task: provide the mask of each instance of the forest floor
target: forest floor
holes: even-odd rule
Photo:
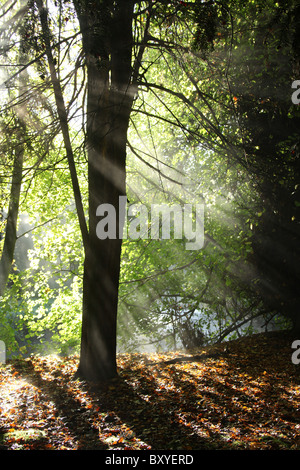
[[[108,383],[99,385],[74,379],[79,357],[64,358],[51,356],[9,361],[0,367],[0,450],[153,450],[199,450],[203,449],[282,450],[300,450],[300,365],[293,365],[291,358],[293,352],[291,345],[294,338],[285,332],[261,334],[189,352],[180,351],[163,354],[123,354],[118,356],[119,377]]]

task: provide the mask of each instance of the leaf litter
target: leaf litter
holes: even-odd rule
[[[84,382],[74,378],[78,363],[78,357],[33,356],[27,359],[10,360],[0,368],[0,450],[163,450],[239,449],[244,450],[300,450],[300,384],[299,377],[300,365],[294,365],[291,360],[293,337],[284,332],[255,335],[193,351],[179,351],[162,354],[118,354],[118,365],[119,377],[107,383]]]

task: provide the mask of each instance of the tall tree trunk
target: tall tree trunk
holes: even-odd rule
[[[9,276],[11,272],[17,236],[17,226],[22,178],[22,174],[24,154],[24,127],[18,118],[19,131],[18,129],[17,139],[18,143],[15,147],[14,154],[13,172],[11,185],[9,207],[7,216],[4,243],[0,263],[0,296],[3,296],[8,280]]]
[[[17,227],[22,179],[25,148],[26,124],[24,120],[24,115],[26,108],[26,104],[23,103],[23,105],[17,106],[15,116],[16,130],[13,161],[13,168],[9,201],[9,205],[7,217],[4,242],[0,262],[0,298],[4,295],[10,273],[11,273],[17,237]],[[24,91],[24,85],[27,86],[28,75],[26,70],[24,70],[19,77],[19,87]],[[22,50],[24,48],[21,40],[19,52],[19,63],[26,62],[27,57]]]
[[[119,235],[119,197],[126,195],[126,148],[129,119],[133,97],[131,89],[132,69],[132,32],[133,2],[129,0],[109,1],[98,2],[98,11],[90,11],[87,1],[85,7],[77,5],[77,11],[82,34],[83,46],[87,62],[88,91],[87,106],[87,140],[89,195],[89,242],[85,254],[83,292],[83,316],[80,360],[78,375],[85,379],[98,381],[108,379],[117,375],[116,358],[116,335],[119,279],[121,248],[121,239]],[[96,215],[97,207],[103,203],[112,205],[116,211],[116,238],[112,239],[108,238],[101,240],[97,237],[96,228],[99,219]]]

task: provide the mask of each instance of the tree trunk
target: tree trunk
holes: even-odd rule
[[[26,124],[23,117],[26,110],[26,105],[23,103],[22,107],[17,106],[15,117],[16,129],[15,142],[13,153],[13,168],[10,193],[8,213],[7,215],[5,235],[2,253],[0,263],[0,298],[4,295],[10,273],[11,273],[17,237],[17,227],[22,179],[25,148]],[[27,83],[28,75],[26,70],[24,70],[19,77],[19,85],[23,93]],[[23,45],[21,40],[19,51],[19,59],[20,63],[26,63],[27,58],[23,52]]]
[[[96,381],[109,379],[117,375],[116,358],[116,335],[119,279],[121,248],[121,239],[119,235],[119,196],[126,195],[126,148],[129,119],[133,98],[131,90],[132,66],[132,31],[133,1],[120,0],[116,2],[106,1],[99,3],[97,12],[88,10],[89,6],[76,5],[82,34],[83,46],[87,62],[88,91],[87,104],[87,141],[89,196],[89,241],[85,254],[83,290],[83,313],[80,361],[77,375],[84,379]],[[101,240],[97,237],[96,228],[99,219],[96,215],[97,206],[104,203],[112,205],[116,211],[116,238],[112,239],[108,238]]]
[[[7,216],[5,236],[2,254],[0,262],[0,296],[3,296],[8,280],[8,278],[11,272],[17,236],[17,225],[22,177],[23,162],[24,156],[24,145],[23,141],[24,137],[24,133],[22,131],[23,125],[19,120],[19,130],[17,138],[19,142],[15,147],[14,161],[13,166],[13,172],[11,186],[9,207]]]

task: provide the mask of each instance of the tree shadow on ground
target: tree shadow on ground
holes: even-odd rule
[[[226,348],[217,348],[204,354],[188,355],[173,360],[149,363],[137,377],[135,371],[123,370],[118,383],[119,397],[114,394],[113,401],[109,405],[144,440],[154,449],[233,449],[230,436],[237,432],[239,436],[248,435],[249,442],[260,439],[260,435],[265,433],[270,442],[270,448],[279,444],[271,435],[281,434],[281,426],[288,436],[293,436],[291,423],[300,423],[299,404],[289,391],[289,384],[299,384],[299,371],[291,362],[291,333],[276,332],[265,335],[258,335],[228,344]],[[160,383],[164,375],[172,382]],[[189,367],[176,370],[177,363]],[[205,363],[204,374],[196,375]],[[240,444],[247,447],[247,438]],[[216,363],[216,360],[224,364],[224,368]],[[282,440],[286,445],[289,437]],[[124,407],[124,395],[127,401]],[[240,441],[235,436],[235,443]],[[137,378],[139,383],[133,383]]]
[[[62,429],[57,428],[57,421],[53,418],[48,424],[48,434],[53,434],[55,441],[55,435],[64,432],[64,428],[68,430],[68,435],[70,435],[73,441],[78,442],[78,449],[86,449],[105,450],[109,447],[98,439],[98,432],[89,420],[89,415],[85,409],[80,404],[77,399],[70,394],[70,391],[55,380],[47,380],[42,377],[40,372],[36,370],[30,361],[26,361],[26,367],[24,367],[24,362],[16,362],[14,364],[14,368],[19,373],[20,377],[39,390],[45,404],[51,402],[54,406],[56,419],[61,420]],[[25,409],[19,423],[26,419],[26,409]],[[44,406],[40,404],[41,409]]]
[[[37,370],[28,362],[25,368],[16,364],[15,368],[22,377],[41,391],[45,401],[52,401],[55,405],[56,413],[63,421],[65,427],[78,444],[77,449],[86,449],[105,450],[111,447],[101,438],[101,434],[108,434],[116,437],[116,441],[124,435],[123,431],[124,427],[140,441],[145,445],[140,447],[155,450],[193,450],[229,448],[220,434],[212,429],[206,430],[203,435],[199,434],[199,423],[193,421],[199,410],[194,404],[194,395],[197,391],[197,384],[188,384],[179,378],[174,381],[175,387],[161,386],[158,382],[160,371],[145,368],[142,375],[131,374],[129,370],[121,373],[118,378],[103,384],[83,383],[93,405],[88,409],[81,406],[76,397],[70,395],[70,391],[62,381],[50,380],[45,380]],[[139,383],[133,382],[137,376]],[[97,414],[102,416],[97,420]]]
[[[159,385],[152,370],[145,370],[138,380],[138,384],[131,384],[129,379],[121,374],[119,378],[114,381],[116,389],[113,393],[108,394],[103,385],[91,385],[90,392],[95,400],[101,399],[107,409],[117,415],[118,419],[132,430],[139,439],[145,443],[153,450],[199,450],[224,448],[229,448],[219,432],[211,430],[199,434],[199,423],[194,420],[202,409],[193,401],[196,397],[197,385],[188,385],[179,379],[174,380],[176,390]]]
[[[205,358],[200,355],[187,355],[180,361],[171,361],[151,362],[141,365],[137,358],[120,366],[118,378],[106,383],[77,382],[87,395],[90,403],[88,407],[81,403],[76,395],[76,387],[70,388],[71,374],[60,380],[55,380],[55,373],[59,377],[60,371],[57,365],[51,380],[45,380],[29,361],[25,367],[14,366],[21,376],[40,389],[46,400],[54,402],[57,413],[64,422],[65,427],[77,443],[77,449],[128,449],[181,450],[233,449],[232,435],[238,433],[234,438],[234,445],[247,449],[253,435],[257,441],[261,429],[273,433],[274,416],[279,418],[284,425],[287,436],[282,440],[286,443],[294,431],[288,428],[292,421],[297,423],[297,411],[291,397],[285,394],[289,375],[296,381],[295,367],[290,363],[290,338],[280,339],[275,337],[274,341],[266,346],[263,338],[248,341],[248,346],[242,350],[238,343],[231,343],[223,355],[218,351],[218,359],[209,357],[210,350]],[[247,440],[242,438],[247,434]]]

